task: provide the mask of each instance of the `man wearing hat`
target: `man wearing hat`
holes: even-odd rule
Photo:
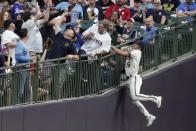
[[[125,29],[124,27],[124,31],[123,29],[121,36],[117,38],[119,39],[117,41],[121,43],[122,42],[123,43],[127,41],[128,40],[132,40],[136,38],[137,36],[137,32],[134,28],[133,30],[134,23],[135,25],[135,20],[133,18],[129,18],[127,21],[127,24],[125,25],[127,25]],[[133,42],[129,43],[132,44],[133,44]]]
[[[161,96],[145,95],[140,93],[140,91],[142,83],[142,79],[140,75],[138,74],[139,66],[140,61],[143,48],[144,48],[143,44],[139,41],[136,41],[132,46],[131,48],[128,48],[123,51],[114,47],[112,47],[113,51],[117,53],[119,55],[126,57],[125,69],[127,77],[129,78],[128,83],[130,91],[130,95],[132,99],[133,104],[137,106],[142,114],[146,117],[147,123],[147,127],[151,126],[156,118],[157,117],[149,113],[142,103],[139,101],[151,101],[157,104],[157,107],[160,108],[161,106],[162,97]]]

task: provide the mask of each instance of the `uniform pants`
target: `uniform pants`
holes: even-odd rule
[[[144,106],[140,101],[149,101],[156,102],[157,97],[156,96],[148,95],[140,94],[141,84],[142,86],[142,80],[141,76],[137,74],[138,75],[131,76],[128,82],[130,91],[130,95],[132,99],[134,105],[136,105],[139,109],[142,114],[144,114],[144,116],[149,117],[150,115],[150,114]]]

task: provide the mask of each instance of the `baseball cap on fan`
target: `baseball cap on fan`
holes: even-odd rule
[[[134,24],[135,24],[135,20],[133,18],[129,18],[127,21],[127,22],[130,21]]]

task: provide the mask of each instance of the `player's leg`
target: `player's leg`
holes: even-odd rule
[[[141,102],[137,101],[133,101],[133,104],[138,107],[139,111],[145,116],[147,121],[147,126],[146,124],[147,127],[151,126],[156,118],[154,115],[150,114]]]
[[[129,83],[130,93],[133,100],[138,101],[152,101],[156,103],[159,108],[161,105],[161,99],[162,99],[159,95],[159,97],[151,95],[148,95],[140,94],[140,91],[142,83],[142,77],[141,79],[140,75],[135,75],[137,76],[132,76],[130,79]]]

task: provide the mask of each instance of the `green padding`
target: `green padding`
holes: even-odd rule
[[[92,25],[96,23],[92,20],[84,20],[82,21],[81,22],[81,27],[80,28],[85,30],[92,26]]]

